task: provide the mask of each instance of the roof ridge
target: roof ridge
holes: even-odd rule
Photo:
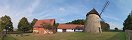
[[[88,12],[86,16],[88,16],[90,14],[98,14],[96,15],[100,16],[98,12],[97,12],[95,8],[92,9],[92,10]]]

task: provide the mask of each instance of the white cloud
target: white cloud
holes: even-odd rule
[[[1,2],[5,5],[1,6],[0,4],[0,17],[5,15],[9,15],[11,17],[14,24],[13,24],[15,28],[16,28],[19,21],[22,17],[27,17],[30,22],[33,18],[34,17],[38,18],[39,19],[51,18],[55,18],[58,20],[56,21],[62,22],[66,22],[70,20],[70,21],[76,19],[80,17],[81,18],[85,18],[85,15],[88,10],[89,9],[96,5],[98,9],[98,5],[102,4],[100,3],[103,3],[98,0],[98,2],[96,3],[92,0],[88,0],[78,1],[71,4],[70,5],[68,1],[67,3],[63,0],[59,1],[51,0],[53,1],[49,0],[51,1],[47,0],[44,0],[44,3],[40,3],[43,1],[41,0],[33,0],[28,3],[27,0],[22,1],[24,0],[19,1],[21,0],[15,0],[15,3],[13,4],[9,4],[10,2],[9,3],[7,2]],[[119,17],[108,15],[103,15],[104,18],[111,19],[115,21],[119,21],[122,19],[117,18]],[[122,7],[124,6],[118,5],[121,3],[117,4],[119,3],[116,3],[117,1],[114,3],[123,10],[125,9],[121,8]],[[59,3],[63,3],[63,5],[61,4],[56,4]],[[111,23],[113,22],[109,23],[112,25],[115,25]],[[39,13],[35,11],[38,10],[39,12]],[[32,13],[36,12],[35,15]],[[42,9],[40,10],[40,12],[38,8]],[[28,5],[23,5],[23,4],[27,4]],[[128,4],[127,5],[125,8],[127,8]],[[21,8],[21,6],[23,7],[25,8]],[[118,26],[118,23],[114,23],[117,24]],[[26,1],[27,3],[24,2]],[[17,8],[19,9],[14,9]],[[14,1],[10,1],[12,2]],[[123,5],[125,5],[124,3]],[[40,6],[41,4],[41,8]],[[114,5],[113,7],[115,7]],[[131,5],[130,7],[132,7]],[[113,14],[113,11],[112,12]]]
[[[59,8],[59,10],[63,12],[64,10],[65,12],[65,8],[61,8],[63,7]]]
[[[101,17],[106,18],[104,19],[106,23],[107,22],[110,26],[111,29],[113,29],[117,27],[117,28],[122,29],[123,28],[122,25],[121,21],[122,23],[121,19],[120,19],[116,17],[111,15],[106,15],[106,14]]]
[[[110,24],[110,28],[112,29],[117,28],[122,30],[123,27],[117,22],[108,22],[106,23]]]
[[[116,21],[120,21],[120,19],[116,17],[108,15],[103,15],[103,18],[111,19]]]
[[[32,16],[31,18],[33,11],[36,9],[34,8],[38,8],[36,7],[40,4],[40,0],[35,0],[32,2],[31,3],[29,6],[25,6],[28,7],[24,9],[20,9],[23,11],[11,9],[11,7],[9,6],[16,6],[17,9],[17,6],[15,5],[9,5],[8,3],[6,4],[3,5],[5,6],[0,6],[0,17],[6,15],[10,16],[12,19],[13,25],[16,29],[18,24],[18,23],[21,18],[23,17],[27,17],[30,22],[32,21]]]

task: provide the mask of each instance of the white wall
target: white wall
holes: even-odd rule
[[[66,32],[74,32],[74,30],[70,29],[66,29]],[[57,29],[57,32],[63,32],[63,30],[61,29]]]
[[[73,32],[75,31],[71,29],[66,29],[66,32]],[[63,32],[63,30],[61,29],[57,29],[57,32]],[[82,32],[84,30],[75,30],[77,32]]]
[[[84,30],[74,30],[77,32],[82,32]]]
[[[60,29],[57,29],[57,32],[62,32],[64,30]]]
[[[66,29],[66,32],[74,32],[74,30],[70,29]]]

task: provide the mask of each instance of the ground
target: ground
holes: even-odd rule
[[[80,32],[68,33],[64,32],[66,33],[60,33],[45,35],[35,35],[31,33],[25,34],[26,36],[21,37],[19,34],[19,36],[15,36],[18,34],[10,34],[6,37],[3,39],[10,40],[8,39],[13,40],[126,40],[126,36],[124,32],[104,32],[101,34],[99,34],[88,33]]]

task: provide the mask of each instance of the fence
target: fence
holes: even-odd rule
[[[132,30],[125,30],[125,33],[128,35],[126,35],[128,40],[132,40]]]
[[[6,32],[2,31],[1,33],[0,31],[0,40],[3,40],[4,36],[6,36]]]

